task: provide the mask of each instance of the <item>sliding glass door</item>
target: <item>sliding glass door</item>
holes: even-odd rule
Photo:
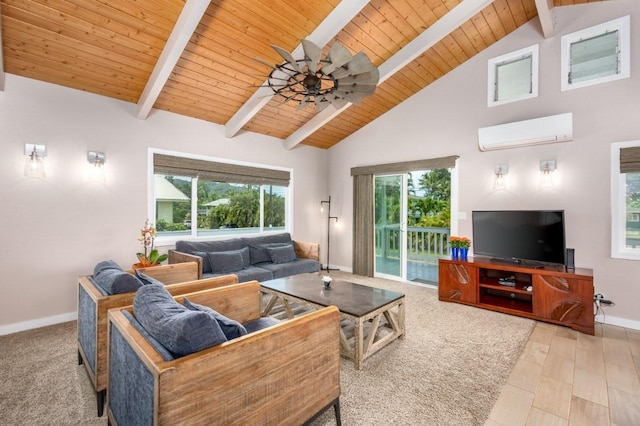
[[[406,205],[405,199],[406,189],[406,175],[374,176],[375,252],[375,271],[377,276],[387,276],[401,278],[405,277],[406,263],[405,258],[406,235],[405,231]]]
[[[404,174],[374,176],[375,250],[375,275],[377,276],[436,285],[438,280],[437,259],[448,255],[448,240],[450,235],[451,207],[451,169],[432,169],[415,171]]]

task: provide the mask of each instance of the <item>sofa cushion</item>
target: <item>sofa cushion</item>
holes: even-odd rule
[[[245,323],[244,326],[248,334],[255,332],[274,325],[275,325],[281,322],[274,318],[270,317],[261,317],[261,318]]]
[[[320,270],[321,266],[317,260],[299,258],[291,262],[281,264],[269,263],[260,264],[260,267],[269,270],[272,274],[274,279],[305,273],[316,272]]]
[[[182,240],[176,242],[176,250],[181,252],[195,254],[195,252],[217,252],[233,250],[237,250],[247,246],[243,238],[232,238],[234,239],[229,239],[217,241],[186,241]]]
[[[272,263],[279,264],[291,262],[297,259],[296,253],[292,244],[288,245],[265,248],[268,254]]]
[[[140,288],[143,285],[137,277],[122,270],[120,266],[112,260],[108,260],[100,262],[94,267],[93,282],[99,286],[109,295],[131,292],[133,292]]]
[[[211,308],[207,306],[191,302],[185,297],[183,302],[185,307],[191,310],[205,312],[215,319],[228,340],[234,339],[247,334],[247,331],[242,324],[223,315]]]
[[[271,271],[261,267],[253,265],[240,271],[239,271],[233,273],[238,276],[238,282],[244,282],[253,280],[260,281],[265,281],[273,279],[274,277]]]
[[[223,252],[211,252],[207,253],[207,257],[211,266],[211,273],[226,274],[236,272],[245,268],[243,257],[239,250]]]
[[[213,265],[210,258],[209,259],[209,254],[214,253],[240,253],[242,257],[243,267],[247,267],[251,264],[250,259],[250,254],[249,247],[243,247],[243,248],[235,250],[206,252],[200,251],[193,252],[192,254],[199,256],[203,258],[203,273],[230,273],[228,272],[222,272],[223,267],[222,269],[219,265],[223,259],[219,257],[215,256],[218,265]],[[238,269],[239,270],[243,268]]]
[[[250,251],[251,263],[253,265],[266,262],[272,262],[271,258],[268,251],[269,248],[273,248],[291,246],[293,249],[293,242],[286,242],[282,243],[268,243],[257,245],[253,245],[253,244],[249,246]]]
[[[149,333],[153,337],[176,356],[184,356],[222,343],[227,340],[217,321],[205,312],[193,311],[176,302],[163,285],[157,284],[149,284],[141,287],[136,293],[133,304],[134,313],[136,318]]]

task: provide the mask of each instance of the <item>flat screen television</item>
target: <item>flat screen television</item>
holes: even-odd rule
[[[473,240],[473,249],[474,255],[491,257],[495,261],[501,261],[536,266],[546,263],[565,264],[565,238],[564,211],[560,210],[553,211],[531,210],[504,210],[500,211],[472,211]]]

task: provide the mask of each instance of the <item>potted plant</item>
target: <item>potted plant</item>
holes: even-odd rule
[[[134,268],[139,267],[146,267],[159,265],[168,258],[167,254],[160,255],[157,249],[154,248],[154,243],[156,235],[157,235],[155,227],[147,220],[144,226],[141,230],[141,234],[138,239],[144,247],[144,252],[138,252],[136,255],[138,259],[139,263],[133,265]]]

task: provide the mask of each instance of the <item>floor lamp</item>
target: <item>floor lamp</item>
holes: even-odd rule
[[[339,270],[334,268],[330,268],[330,224],[332,219],[338,220],[338,216],[331,216],[331,196],[329,196],[327,200],[321,202],[321,211],[325,210],[324,209],[324,204],[328,205],[327,229],[327,261],[325,267],[321,269],[328,271],[331,270]]]

